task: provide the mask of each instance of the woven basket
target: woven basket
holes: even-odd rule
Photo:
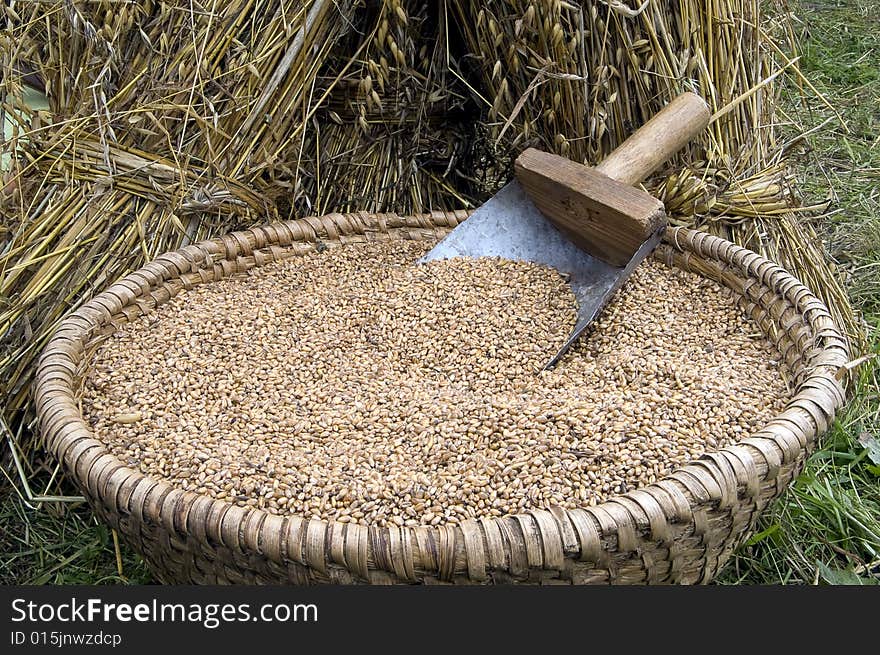
[[[36,378],[35,397],[40,425],[48,446],[85,495],[96,514],[142,556],[159,579],[168,583],[557,583],[708,583],[753,527],[760,512],[787,487],[845,399],[838,375],[848,358],[847,341],[834,324],[821,300],[776,264],[724,240],[681,228],[670,229],[655,256],[666,263],[715,280],[734,291],[742,307],[776,345],[796,385],[796,394],[785,410],[753,435],[680,468],[657,483],[582,509],[535,510],[498,519],[469,520],[451,527],[370,527],[289,516],[278,516],[177,489],[129,468],[95,439],[78,410],[77,395],[88,356],[95,342],[118,325],[160,305],[181,291],[275,261],[346,243],[392,239],[437,240],[468,215],[464,211],[405,217],[392,214],[337,214],[270,225],[232,234],[167,253],[111,286],[65,319],[43,353]]]

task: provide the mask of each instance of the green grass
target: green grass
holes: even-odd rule
[[[848,0],[834,3],[824,2],[811,9],[805,4],[800,13],[806,23],[802,30],[802,70],[845,119],[847,128],[833,122],[807,139],[809,151],[801,162],[799,186],[802,191],[813,198],[826,198],[831,201],[830,214],[826,220],[829,246],[847,276],[852,299],[866,314],[866,319],[876,327],[880,306],[880,189],[880,66],[880,6],[874,0]],[[807,130],[834,115],[818,101],[809,98],[804,106],[793,94],[787,99]]]
[[[791,122],[783,128],[790,140],[832,118],[831,122],[799,142],[799,187],[808,200],[829,200],[829,211],[817,222],[870,329],[872,352],[880,351],[880,133],[880,6],[874,0],[849,0],[838,2],[812,2],[792,5],[802,22],[797,28],[802,70],[845,119],[848,130],[836,122],[833,112],[814,97],[803,102],[793,86],[786,99],[786,113]],[[792,488],[763,515],[756,533],[736,554],[717,580],[724,584],[877,583],[880,572],[880,367],[870,364],[862,366],[853,385],[853,397]],[[0,583],[57,584],[148,583],[152,578],[140,558],[121,545],[122,572],[120,576],[112,533],[95,520],[85,505],[45,504],[37,510],[32,509],[7,484],[0,499]]]
[[[142,560],[130,550],[120,545],[122,576],[119,572],[112,531],[96,520],[85,504],[47,503],[33,509],[12,491],[0,501],[0,584],[26,584],[30,585],[53,584],[86,584],[90,585],[132,583],[146,584],[151,581],[150,574]]]
[[[797,30],[803,72],[843,117],[848,129],[835,120],[806,138],[798,163],[800,191],[812,200],[828,199],[830,209],[818,224],[846,282],[853,301],[863,314],[869,330],[869,352],[880,353],[880,121],[880,6],[873,0],[843,0],[839,2],[802,3],[797,12],[802,23]],[[862,366],[852,388],[852,398],[791,489],[762,518],[756,535],[740,550],[718,581],[729,583],[877,583],[880,579],[880,388],[877,365],[872,362]],[[812,97],[803,102],[794,88],[786,97],[786,110],[794,123],[785,129],[794,136],[835,117],[832,111]]]

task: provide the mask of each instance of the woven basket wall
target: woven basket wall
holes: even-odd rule
[[[816,439],[825,432],[845,397],[837,373],[848,358],[847,343],[819,299],[778,265],[726,241],[687,229],[670,229],[655,256],[667,263],[715,280],[735,291],[742,307],[775,343],[796,384],[796,394],[785,410],[749,438],[688,464],[657,483],[617,497],[593,508],[538,510],[499,519],[471,520],[455,526],[378,528],[270,514],[183,491],[164,482],[147,478],[107,452],[83,421],[75,399],[93,344],[117,325],[156,307],[182,290],[277,260],[347,243],[393,239],[436,240],[467,216],[467,212],[436,213],[411,217],[383,214],[336,214],[261,227],[193,245],[162,256],[111,286],[65,319],[43,353],[36,380],[35,397],[40,424],[48,446],[86,496],[95,513],[143,556],[158,578],[169,583],[555,583],[702,583],[709,582],[752,528],[760,512],[785,489],[800,470]]]

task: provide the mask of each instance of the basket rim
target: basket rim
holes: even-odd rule
[[[796,298],[797,314],[811,330],[812,363],[785,409],[749,436],[675,468],[654,483],[615,496],[593,507],[533,509],[497,518],[485,517],[437,526],[374,526],[272,513],[180,489],[169,481],[148,477],[111,454],[83,419],[74,396],[87,339],[96,329],[108,324],[115,311],[156,290],[161,271],[175,271],[178,278],[189,272],[284,243],[341,240],[348,234],[366,234],[372,225],[382,232],[392,225],[401,229],[452,228],[470,214],[462,210],[403,217],[393,214],[329,214],[262,226],[204,241],[162,255],[124,277],[65,317],[42,351],[33,389],[39,424],[50,452],[59,459],[93,504],[109,505],[116,521],[119,512],[165,526],[169,531],[216,543],[243,552],[256,552],[278,563],[293,561],[322,571],[339,564],[367,581],[373,569],[413,583],[428,566],[444,580],[463,575],[477,581],[487,581],[496,568],[558,568],[566,557],[608,562],[609,550],[632,551],[638,548],[640,533],[664,543],[672,523],[693,522],[695,531],[706,530],[704,511],[694,506],[708,502],[722,508],[735,502],[730,493],[758,495],[762,485],[771,484],[780,467],[811,448],[846,399],[839,373],[849,359],[848,343],[823,303],[792,275],[770,260],[721,238],[682,227],[669,227],[663,240],[668,265],[677,265],[672,258],[708,258],[749,272],[744,290],[754,278],[789,298]],[[520,542],[527,561],[514,563],[506,550],[512,539]],[[455,557],[443,557],[446,547],[456,541]],[[512,521],[519,524],[519,534],[511,534]],[[414,548],[423,559],[414,563]],[[269,257],[253,266],[275,261]]]

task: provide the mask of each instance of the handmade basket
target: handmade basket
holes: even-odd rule
[[[349,243],[393,239],[436,240],[469,215],[462,211],[405,217],[392,214],[332,214],[254,228],[169,252],[112,285],[65,319],[43,353],[36,377],[35,396],[40,425],[48,446],[85,495],[96,514],[142,555],[159,580],[169,583],[597,583],[706,583],[718,572],[736,546],[748,535],[761,511],[787,487],[845,399],[838,376],[848,359],[847,343],[821,301],[779,266],[728,241],[682,228],[671,228],[654,256],[665,262],[710,278],[733,290],[742,306],[776,346],[795,383],[795,395],[784,411],[753,435],[680,468],[657,483],[614,498],[595,507],[530,511],[497,519],[469,520],[451,527],[377,527],[270,514],[181,490],[129,468],[97,441],[78,410],[77,395],[93,344],[116,326],[162,304],[181,291],[275,261]]]

